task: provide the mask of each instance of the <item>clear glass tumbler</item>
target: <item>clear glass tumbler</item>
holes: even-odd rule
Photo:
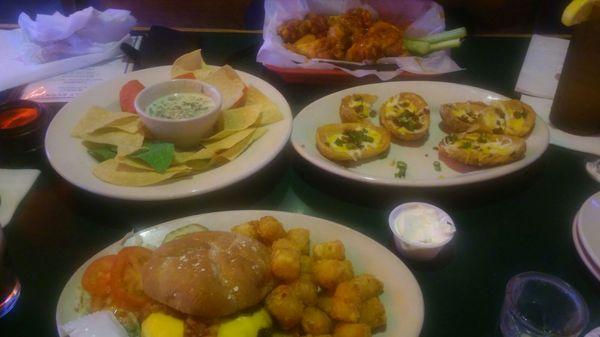
[[[7,243],[0,223],[0,318],[7,314],[12,309],[16,303],[20,294],[21,288],[19,281],[10,268],[9,259],[7,253]]]
[[[589,317],[588,307],[579,293],[571,286],[557,277],[537,272],[526,272],[512,277],[507,284],[500,320],[500,327],[504,337],[574,337],[579,336],[588,323]]]

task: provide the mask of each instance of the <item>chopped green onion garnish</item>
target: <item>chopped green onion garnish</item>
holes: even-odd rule
[[[401,161],[397,161],[396,163],[396,167],[398,171],[395,173],[395,177],[398,178],[404,178],[406,177],[407,165],[405,162]]]

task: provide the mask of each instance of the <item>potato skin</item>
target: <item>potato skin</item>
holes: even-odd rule
[[[363,101],[367,102],[372,109],[372,104],[377,100],[377,96],[369,94],[363,94],[359,93],[345,96],[342,100],[340,105],[339,112],[341,121],[345,123],[367,123],[371,124],[369,118],[363,118],[350,106],[350,102],[354,100],[358,97],[362,98]]]
[[[503,138],[509,138],[512,142],[512,150],[508,153],[486,153],[483,151],[470,148],[466,150],[456,146],[450,146],[448,142],[450,137],[454,137],[459,140],[465,137],[471,137],[475,135],[482,135],[479,133],[474,134],[461,134],[451,135],[442,139],[438,146],[439,154],[467,165],[479,167],[488,167],[502,165],[522,159],[524,157],[526,149],[526,144],[524,140],[520,138],[512,136],[487,134],[485,135],[490,141],[499,140]]]
[[[316,134],[316,142],[317,148],[322,155],[333,161],[357,161],[372,158],[388,150],[390,146],[391,138],[389,133],[385,129],[376,126],[358,123],[341,123],[337,124],[330,124],[324,125],[318,128]],[[329,135],[342,132],[347,129],[355,129],[360,127],[373,129],[381,135],[381,138],[379,146],[367,148],[363,149],[358,157],[354,158],[348,153],[334,150],[333,148],[327,145],[327,138]]]
[[[469,101],[465,102],[460,102],[443,104],[440,108],[439,112],[442,119],[443,126],[447,131],[454,132],[464,132],[473,129],[477,128],[477,115],[479,111],[487,106],[487,105],[482,102],[476,101]],[[460,119],[452,110],[459,108],[472,111],[475,115],[475,119],[471,123]]]
[[[428,105],[422,97],[414,93],[404,92],[391,97],[382,104],[380,108],[379,118],[380,124],[396,138],[402,141],[413,141],[421,139],[427,135],[430,123],[430,113]],[[423,127],[414,131],[410,131],[404,128],[399,129],[395,124],[391,118],[387,117],[384,109],[387,102],[397,97],[401,100],[407,100],[413,103],[417,110],[417,114],[423,113],[424,119]]]
[[[511,100],[493,101],[491,105],[501,110],[505,114],[506,124],[505,134],[520,137],[525,137],[530,134],[535,126],[536,113],[531,106],[518,100]],[[514,128],[511,124],[511,120],[515,120],[523,117],[523,128]],[[522,117],[516,116],[516,112],[524,114]]]

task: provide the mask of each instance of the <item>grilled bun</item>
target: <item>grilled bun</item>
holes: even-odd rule
[[[270,272],[270,255],[268,249],[258,241],[235,233],[215,231],[206,231],[186,235],[164,244],[153,252],[152,258],[144,265],[142,273],[143,290],[151,298],[183,313],[204,317],[220,317],[232,314],[261,302],[274,286]]]

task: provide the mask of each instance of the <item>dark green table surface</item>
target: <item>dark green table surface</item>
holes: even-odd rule
[[[528,169],[493,182],[459,188],[436,190],[395,189],[367,187],[335,177],[311,167],[296,155],[290,145],[266,169],[252,177],[227,189],[200,197],[172,202],[142,203],[111,200],[89,194],[69,184],[56,174],[41,153],[3,158],[0,168],[38,168],[42,173],[6,229],[10,254],[23,287],[21,298],[14,310],[0,321],[0,336],[16,336],[39,337],[56,335],[54,316],[59,293],[71,274],[94,253],[120,238],[129,230],[142,228],[175,218],[212,211],[246,209],[266,209],[304,213],[336,221],[368,235],[393,251],[393,241],[386,222],[388,213],[395,204],[410,200],[430,201],[444,207],[457,223],[457,234],[451,247],[433,263],[417,264],[406,261],[421,286],[425,303],[425,318],[422,337],[461,336],[498,336],[498,316],[507,280],[517,273],[534,270],[556,275],[571,284],[583,294],[591,310],[590,328],[600,325],[600,286],[578,258],[571,237],[571,221],[585,199],[598,190],[598,186],[585,172],[584,163],[586,155],[551,145],[539,161]],[[467,70],[431,79],[474,85],[511,96],[528,44],[529,38],[475,37],[468,39],[463,47],[453,53],[454,59]],[[270,82],[284,94],[295,114],[311,101],[351,85],[309,85],[287,84],[274,74],[255,62],[255,51],[262,38],[257,34],[201,33],[208,63],[221,64],[227,59],[235,68],[252,73]]]

